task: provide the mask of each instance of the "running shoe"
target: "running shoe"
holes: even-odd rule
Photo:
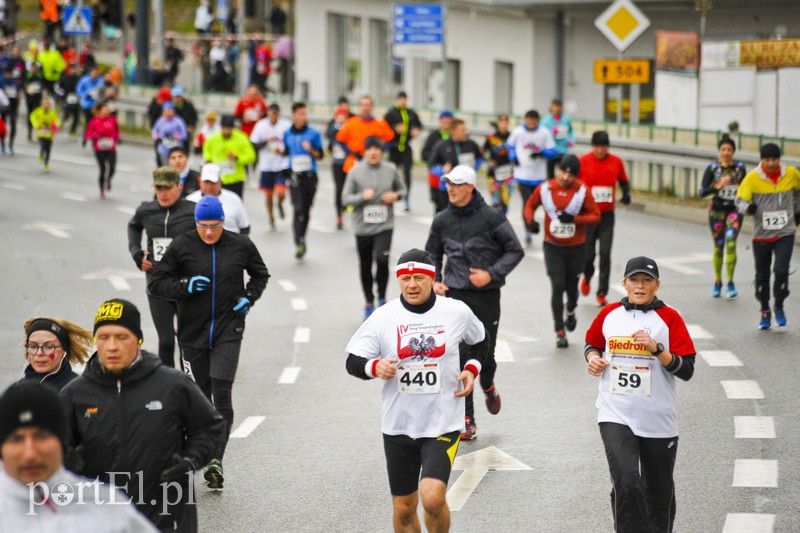
[[[296,245],[296,251],[295,255],[296,259],[302,259],[307,251],[305,243],[300,243]]]
[[[276,225],[274,220],[270,220],[269,225],[270,223],[270,231],[275,232],[276,230]]]
[[[369,303],[365,305],[364,310],[364,319],[368,319],[374,311],[375,308],[373,303]]]
[[[585,276],[583,276],[582,279],[580,286],[580,291],[582,295],[587,296],[590,294],[591,288],[591,281]]]
[[[466,428],[464,433],[461,433],[460,438],[462,440],[475,440],[477,437],[477,427],[474,418],[475,417],[467,416],[465,418],[465,424]]]
[[[761,316],[758,327],[759,330],[767,330],[771,329],[771,312],[768,310],[764,311],[761,311],[760,316]]]
[[[42,163],[43,161],[43,155],[41,154],[39,154],[38,158],[38,162]]]
[[[774,313],[777,326],[782,327],[786,326],[787,324],[787,319],[783,309],[775,309]]]
[[[559,348],[564,348],[568,347],[568,341],[565,332],[561,330],[557,332],[557,337],[556,346]]]
[[[49,172],[49,164],[45,164],[44,166],[44,170],[46,173]]]
[[[566,330],[570,332],[576,330],[577,322],[574,310],[573,313],[567,312],[565,323]]]
[[[343,219],[341,215],[337,215],[337,226],[336,224],[337,230],[342,230],[343,228]]]
[[[714,284],[712,291],[712,295],[715,299],[716,298],[720,297],[722,288],[722,282],[717,280]]]
[[[606,293],[602,292],[599,292],[596,297],[597,306],[599,307],[603,307],[607,305],[608,303],[606,296]]]
[[[485,401],[487,409],[490,413],[494,415],[498,414],[501,408],[501,398],[494,384],[493,383],[488,390],[484,390],[485,396]]]
[[[727,285],[727,297],[730,298],[736,298],[738,294],[738,292],[733,282],[729,281]]]
[[[204,471],[204,478],[209,489],[222,490],[224,482],[223,467],[221,461],[217,459],[213,459],[206,467]]]
[[[100,192],[100,199],[105,199],[105,192],[101,187]]]
[[[14,149],[13,145],[9,145],[9,153],[12,155],[14,155]]]

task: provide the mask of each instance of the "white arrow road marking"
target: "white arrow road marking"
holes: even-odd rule
[[[536,342],[537,340],[536,338],[522,335],[515,334],[510,332],[500,331],[502,332],[498,332],[498,338],[509,342]]]
[[[535,250],[531,251],[525,252],[525,256],[528,257],[541,261],[544,261],[544,254],[542,250]]]
[[[36,222],[24,226],[20,229],[30,231],[43,231],[55,237],[62,238],[71,238],[67,231],[73,229],[73,226],[65,224],[55,223]]]
[[[285,291],[288,292],[297,292],[298,290],[297,286],[291,281],[289,280],[277,280],[278,285]]]
[[[433,217],[427,216],[414,216],[410,218],[413,222],[424,225],[429,227],[433,221]]]
[[[86,274],[83,277],[84,280],[88,280],[107,279],[115,290],[120,291],[130,291],[131,287],[125,279],[140,279],[145,277],[144,272],[134,271],[129,271],[110,268],[107,268],[102,270]]]
[[[501,340],[497,340],[495,348],[495,361],[499,363],[500,362],[513,362],[514,358],[512,353],[508,342]]]
[[[464,470],[462,474],[447,492],[447,502],[451,511],[459,511],[473,492],[483,478],[489,471],[510,470],[532,470],[532,468],[519,461],[496,447],[492,446],[457,457],[453,466],[453,470]]]
[[[728,513],[723,529],[723,533],[772,533],[774,527],[775,515],[769,514],[741,513]]]
[[[725,350],[705,350],[697,352],[706,362],[710,367],[720,367],[743,366],[743,364],[732,352]]]
[[[278,384],[294,384],[298,377],[302,367],[285,367],[282,373],[278,380]]]
[[[750,380],[733,380],[731,381],[721,381],[721,383],[728,399],[764,399],[764,394],[759,385],[758,382]]]
[[[23,185],[15,183],[3,183],[1,187],[12,190],[23,191],[27,190],[27,188]]]
[[[735,438],[765,438],[772,439],[776,438],[775,426],[773,417],[763,416],[734,416],[735,430]]]
[[[295,343],[310,343],[310,328],[299,327],[295,329],[293,341]]]
[[[292,298],[291,303],[293,310],[298,311],[306,310],[308,309],[307,304],[304,298]]]
[[[691,263],[708,262],[708,254],[697,252],[696,253],[684,256],[661,258],[656,260],[657,264],[662,268],[666,268],[687,275],[694,275],[701,274],[703,271],[684,265],[687,263]]]
[[[735,462],[734,475],[732,487],[778,487],[778,460],[750,459],[737,459]]]
[[[229,438],[246,438],[267,418],[263,416],[249,416],[231,433]]]
[[[116,210],[119,212],[130,215],[134,215],[136,211],[136,209],[132,207],[128,206],[120,205],[122,206],[117,206]]]
[[[63,192],[60,196],[64,199],[81,202],[85,202],[87,201],[87,197],[83,195],[74,193],[67,192]]]

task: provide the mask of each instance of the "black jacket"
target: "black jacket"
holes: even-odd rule
[[[450,288],[476,291],[498,289],[504,285],[506,277],[524,257],[524,252],[510,223],[500,211],[487,205],[480,194],[476,190],[467,206],[459,207],[451,204],[434,218],[425,248],[432,258],[436,269],[436,280],[445,282]],[[478,289],[469,280],[470,268],[478,268],[486,270],[491,274],[492,282]],[[442,264],[446,254],[447,261],[445,270],[442,274]]]
[[[408,116],[408,130],[405,143],[406,147],[411,139],[410,130],[416,129],[422,130],[422,124],[416,112],[412,109],[406,107],[406,111]],[[394,106],[388,110],[384,116],[384,119],[396,133],[396,126],[403,123],[401,110],[396,106]],[[401,141],[401,135],[397,132],[394,139],[389,144],[388,148],[391,150],[399,150],[399,145]]]
[[[132,498],[138,509],[160,528],[169,527],[174,517],[180,517],[188,494],[184,483],[184,502],[168,508],[170,516],[161,516],[163,495],[160,480],[161,472],[177,463],[175,457],[186,457],[199,468],[207,463],[225,435],[225,422],[191,379],[177,370],[163,366],[156,355],[142,351],[140,360],[119,374],[107,372],[101,367],[97,353],[92,355],[83,375],[63,389],[61,396],[68,415],[69,434],[68,445],[78,462],[70,468],[80,475],[110,482],[109,472],[127,473],[115,475],[115,482]]]
[[[227,341],[242,340],[245,323],[244,315],[233,311],[240,297],[247,297],[253,305],[266,287],[270,274],[256,247],[249,238],[226,230],[215,245],[206,245],[195,231],[185,233],[173,241],[159,264],[154,268],[148,284],[149,291],[156,296],[177,301],[178,311],[178,339],[181,346],[206,349]],[[212,281],[206,291],[193,294],[188,293],[189,279],[200,274]],[[243,277],[245,270],[250,278],[245,286]]]
[[[175,105],[175,113],[183,119],[187,127],[193,129],[196,127],[198,120],[198,115],[196,110],[191,101],[184,98],[184,103],[180,106]]]
[[[143,231],[147,231],[147,249],[149,253],[149,260],[155,263],[156,256],[153,246],[153,238],[175,238],[187,232],[195,229],[194,211],[196,207],[195,203],[182,198],[168,208],[161,207],[156,200],[142,203],[138,208],[128,224],[128,241],[129,251],[137,267],[141,269],[144,252],[141,245]],[[152,270],[146,273],[149,280]],[[165,253],[161,249],[160,254]]]
[[[63,389],[66,385],[78,377],[71,367],[68,361],[64,359],[60,367],[54,372],[47,374],[37,373],[29,363],[25,368],[23,376],[20,381],[25,380],[34,380],[40,383],[52,385],[59,391]]]
[[[185,179],[183,188],[180,196],[184,198],[200,188],[200,179],[201,175],[197,170],[190,169]]]
[[[470,139],[460,142],[456,142],[452,138],[438,143],[430,157],[427,161],[429,168],[441,166],[448,162],[454,167],[460,164],[459,157],[462,154],[473,154],[475,163],[479,161],[484,157],[477,143]]]
[[[431,157],[435,148],[439,143],[443,141],[442,135],[440,129],[436,129],[429,134],[423,146],[421,154],[422,159],[427,163]]]

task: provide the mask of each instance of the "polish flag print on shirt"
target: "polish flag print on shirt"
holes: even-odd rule
[[[416,358],[420,360],[427,358],[438,358],[443,356],[446,351],[446,337],[445,332],[442,326],[432,328],[428,331],[410,330],[410,326],[406,325],[402,325],[397,327],[397,348],[398,358],[402,360],[410,358]]]

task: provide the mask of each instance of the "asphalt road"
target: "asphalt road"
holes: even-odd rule
[[[237,427],[225,460],[226,488],[221,494],[198,487],[201,531],[348,532],[391,531],[391,509],[379,425],[379,383],[355,380],[344,372],[345,345],[363,318],[354,239],[350,230],[336,231],[330,171],[324,167],[312,219],[306,260],[295,261],[289,221],[280,221],[276,232],[269,232],[261,192],[248,187],[244,198],[254,227],[252,236],[273,275],[266,292],[250,313],[234,395]],[[620,281],[625,260],[637,254],[657,258],[662,272],[661,298],[680,311],[692,329],[699,355],[694,380],[678,384],[680,437],[676,475],[678,502],[676,532],[800,531],[799,493],[800,416],[796,394],[800,364],[797,359],[799,306],[796,295],[787,300],[788,328],[757,332],[758,306],[752,296],[753,261],[747,236],[739,242],[738,299],[711,299],[710,232],[703,226],[646,216],[622,207],[618,212],[611,278]],[[453,531],[612,532],[607,465],[595,421],[596,381],[585,372],[581,337],[598,310],[592,298],[580,298],[577,331],[569,335],[570,348],[556,349],[549,307],[549,290],[538,237],[504,289],[497,382],[504,403],[500,415],[492,416],[477,404],[478,440],[461,444],[449,496],[461,509],[453,512]],[[98,200],[93,154],[59,135],[48,175],[36,161],[36,146],[18,140],[17,155],[0,157],[0,216],[6,252],[0,255],[1,288],[0,341],[7,355],[0,360],[0,385],[11,383],[24,367],[21,325],[27,317],[48,313],[88,326],[102,300],[118,295],[136,302],[143,312],[145,348],[156,351],[156,336],[147,309],[143,280],[127,253],[126,224],[138,203],[148,200],[153,151],[127,143],[120,148],[118,172],[108,199]],[[423,247],[432,215],[425,182],[417,179],[412,190],[412,213],[398,217],[391,257],[411,247]],[[731,399],[746,380],[757,387],[755,398]],[[521,236],[520,201],[515,195],[510,218]],[[390,280],[390,298],[398,295],[396,283]],[[798,291],[797,277],[790,277],[791,291]],[[480,480],[472,492],[467,479]]]

